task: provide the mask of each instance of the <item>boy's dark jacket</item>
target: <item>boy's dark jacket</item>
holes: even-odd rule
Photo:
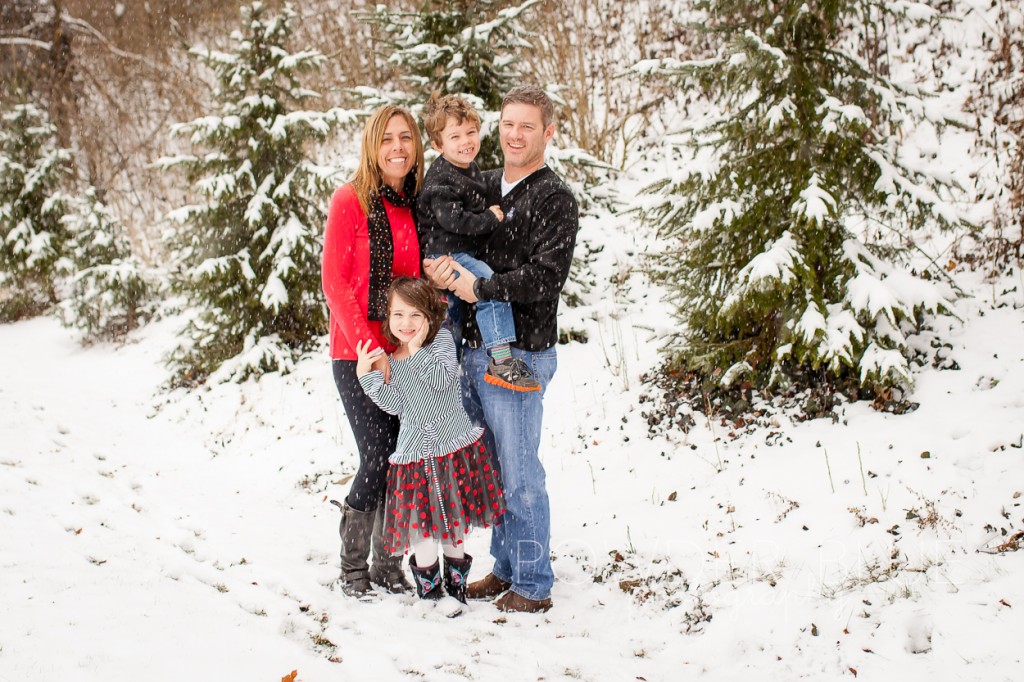
[[[490,234],[499,223],[498,218],[487,207],[493,204],[485,203],[486,191],[483,175],[474,162],[466,169],[457,168],[443,157],[438,157],[425,174],[422,190],[416,202],[416,222],[423,257],[438,254],[449,254],[459,252],[476,253],[484,236]]]
[[[498,204],[505,217],[482,242],[475,255],[495,271],[494,277],[479,284],[478,291],[480,298],[511,301],[518,340],[513,346],[534,352],[548,349],[557,342],[557,310],[561,291],[569,275],[578,227],[578,206],[568,187],[552,170],[545,166],[525,178],[505,196],[501,197],[501,169],[484,172],[487,206]],[[464,339],[480,343],[474,314],[462,315]]]

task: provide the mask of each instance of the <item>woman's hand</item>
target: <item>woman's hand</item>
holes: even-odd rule
[[[390,365],[388,356],[381,348],[380,353],[374,361],[371,369],[381,371],[383,374],[385,384],[390,384]]]
[[[423,259],[423,269],[426,276],[436,288],[449,289],[454,282],[457,276],[453,267],[455,262],[450,255],[443,255],[433,259]]]
[[[357,355],[356,374],[359,379],[374,369],[380,369],[384,372],[386,383],[389,378],[389,366],[387,362],[387,358],[382,348],[376,345],[373,339],[369,339],[357,343],[355,348]],[[382,360],[384,364],[384,368],[377,366]]]

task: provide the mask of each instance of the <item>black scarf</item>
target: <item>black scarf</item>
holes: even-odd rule
[[[387,291],[393,278],[394,245],[391,228],[384,206],[384,200],[397,207],[413,207],[416,178],[415,169],[406,176],[403,187],[404,197],[386,183],[382,183],[380,193],[370,197],[368,217],[368,227],[370,251],[369,293],[368,319],[381,321],[385,319],[387,306]]]

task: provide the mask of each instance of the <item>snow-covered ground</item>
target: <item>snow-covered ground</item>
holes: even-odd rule
[[[0,681],[276,680],[298,670],[297,680],[614,680],[737,679],[1023,680],[1024,551],[994,551],[1024,528],[1024,287],[1017,275],[992,283],[961,272],[974,297],[961,300],[947,353],[959,370],[922,369],[913,397],[921,409],[901,417],[873,411],[867,402],[845,406],[841,421],[790,422],[744,434],[700,414],[690,433],[648,438],[638,377],[657,362],[649,328],[664,325],[663,311],[638,289],[565,314],[567,324],[588,329],[591,342],[560,347],[560,368],[548,391],[543,453],[553,503],[554,609],[545,615],[501,615],[488,603],[474,603],[463,617],[448,621],[420,611],[409,597],[387,596],[370,605],[346,599],[337,591],[339,515],[328,500],[343,497],[356,460],[325,356],[304,361],[293,375],[187,393],[166,393],[162,355],[171,347],[179,320],[166,320],[140,330],[127,345],[83,347],[51,318],[0,326]],[[485,532],[470,539],[478,577],[489,569]]]
[[[343,498],[357,459],[324,349],[289,376],[169,393],[163,357],[175,345],[181,318],[167,318],[137,331],[125,345],[80,346],[74,334],[49,317],[0,326],[0,682],[278,680],[297,670],[295,680],[532,680],[895,680],[1024,680],[1024,536],[1024,278],[1019,270],[993,281],[965,269],[951,273],[967,294],[941,331],[943,368],[921,367],[912,399],[921,407],[906,415],[879,414],[866,402],[843,406],[839,419],[796,423],[781,414],[767,427],[746,430],[698,412],[692,430],[650,437],[640,376],[658,364],[658,337],[673,324],[659,295],[642,280],[638,256],[650,247],[632,215],[585,220],[584,230],[595,288],[584,307],[562,310],[561,326],[586,331],[590,342],[559,346],[559,369],[547,392],[543,455],[552,503],[555,608],[544,615],[502,615],[487,603],[473,603],[462,618],[447,620],[417,607],[414,598],[388,595],[371,604],[346,599],[337,588],[339,515],[330,500]],[[972,0],[961,9],[963,54],[948,69],[932,66],[928,41],[918,41],[911,66],[938,72],[952,91],[973,83],[987,53],[990,4]],[[971,175],[991,194],[1004,168],[968,148],[966,134],[943,142],[937,161]],[[638,167],[617,187],[625,198],[678,163],[668,155],[660,168]],[[489,570],[486,532],[469,538],[477,578]],[[976,201],[976,218],[987,220],[992,205]],[[965,91],[942,106],[958,112]],[[925,244],[943,262],[951,253]]]

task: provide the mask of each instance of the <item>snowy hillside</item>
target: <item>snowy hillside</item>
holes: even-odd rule
[[[543,455],[552,494],[556,608],[544,616],[502,616],[488,603],[475,603],[461,620],[439,622],[400,596],[365,605],[343,598],[332,583],[338,574],[338,516],[327,500],[342,497],[355,463],[352,441],[324,358],[311,358],[290,376],[184,394],[159,392],[168,376],[160,357],[174,343],[175,319],[147,327],[126,345],[83,348],[54,321],[42,319],[0,327],[0,513],[3,618],[0,622],[0,680],[85,680],[276,679],[298,669],[298,679],[587,679],[838,679],[855,673],[867,679],[1022,679],[1024,662],[1017,640],[1024,627],[1022,468],[1024,409],[1024,289],[1017,277],[990,283],[964,272],[976,297],[963,301],[949,354],[960,369],[922,371],[914,398],[922,408],[904,417],[874,412],[866,402],[847,406],[838,425],[822,419],[739,435],[727,424],[700,418],[688,435],[648,440],[637,378],[656,358],[647,329],[662,319],[657,306],[642,303],[625,314],[591,309],[590,342],[560,347],[560,367],[548,394]],[[481,576],[488,567],[485,534],[469,540]]]

